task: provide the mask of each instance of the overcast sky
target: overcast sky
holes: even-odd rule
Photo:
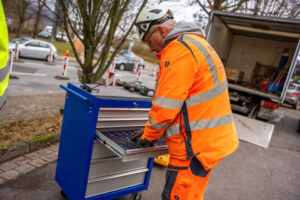
[[[169,8],[173,11],[175,18],[176,21],[180,21],[183,20],[192,22],[194,21],[193,14],[200,10],[200,6],[197,5],[191,6],[190,7],[186,0],[182,0],[180,1],[173,1],[175,2],[167,1],[161,3],[161,4]]]

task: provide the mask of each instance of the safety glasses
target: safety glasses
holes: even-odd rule
[[[147,38],[147,39],[144,40],[144,43],[148,45],[149,45],[149,41],[150,39],[157,29],[155,28],[149,35]]]

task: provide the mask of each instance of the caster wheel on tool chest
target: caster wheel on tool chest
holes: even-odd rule
[[[141,200],[142,196],[141,193],[138,192],[138,193],[131,194],[130,199],[131,200]]]
[[[60,191],[62,192],[60,192],[62,196],[66,198],[67,200],[68,198],[66,194],[65,194],[63,190]]]

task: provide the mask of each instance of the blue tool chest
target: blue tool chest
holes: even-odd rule
[[[147,190],[153,165],[153,156],[155,156],[167,153],[167,147],[163,141],[158,141],[152,148],[138,148],[129,138],[138,130],[144,127],[148,117],[148,113],[151,106],[151,99],[137,94],[131,93],[119,87],[111,87],[92,85],[88,86],[93,89],[90,93],[80,88],[82,84],[69,83],[68,86],[60,86],[67,91],[64,112],[55,179],[61,188],[63,193],[71,200],[98,200],[112,199],[129,194],[133,194],[143,190]]]

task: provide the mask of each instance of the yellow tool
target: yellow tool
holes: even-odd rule
[[[163,155],[155,157],[154,162],[157,164],[164,166],[168,166],[170,156],[168,153],[167,155]]]

